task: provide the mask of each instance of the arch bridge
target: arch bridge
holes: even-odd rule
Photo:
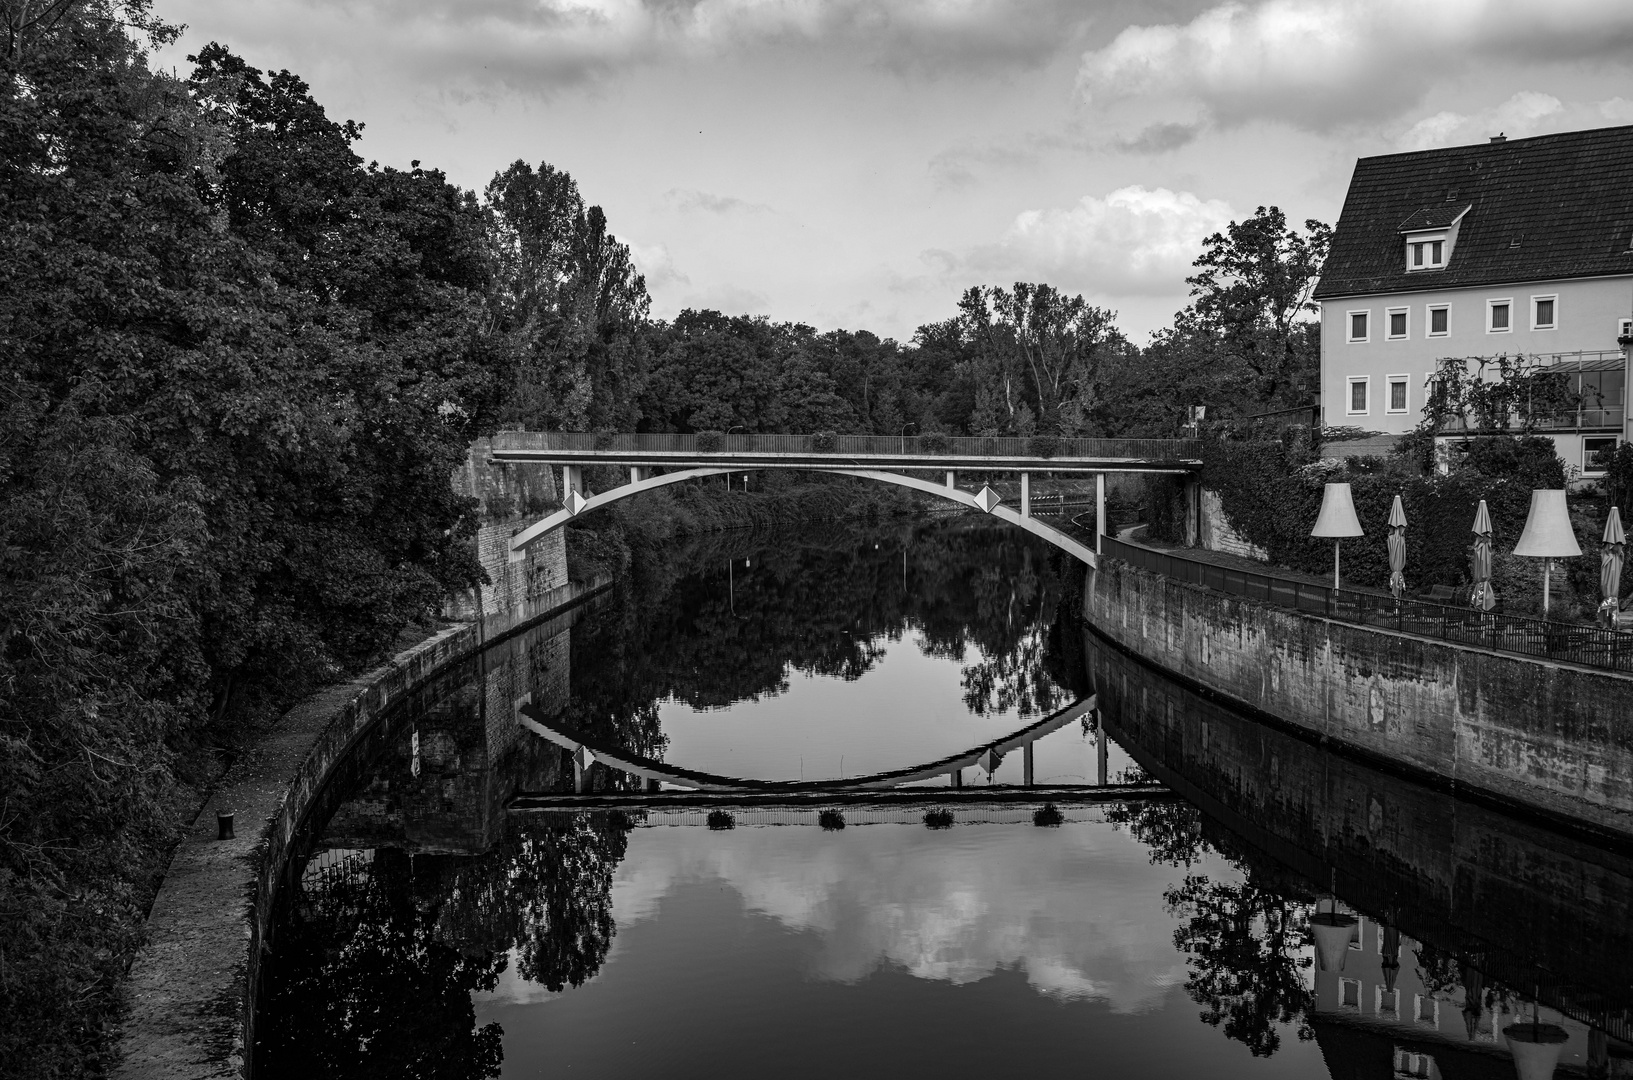
[[[988,513],[1036,535],[1093,566],[1104,529],[1104,479],[1107,473],[1190,473],[1201,468],[1199,445],[1195,440],[1011,438],[729,434],[725,435],[502,432],[492,437],[491,457],[500,462],[560,465],[563,470],[564,506],[516,534],[510,541],[509,561],[522,562],[528,546],[577,516],[635,494],[698,477],[772,469],[792,469],[855,476],[917,490]],[[1031,515],[1030,478],[1035,473],[1096,476],[1096,543],[1093,549]],[[959,472],[1020,474],[1019,505],[1011,507],[986,483],[977,492],[958,485]],[[586,494],[581,470],[589,464],[628,468],[629,482],[603,492]]]

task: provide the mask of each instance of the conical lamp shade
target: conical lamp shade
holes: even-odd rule
[[[1350,483],[1326,483],[1321,509],[1310,536],[1333,538],[1365,535],[1354,509]]]
[[[1580,556],[1581,551],[1570,522],[1566,502],[1566,492],[1562,490],[1533,489],[1529,514],[1520,538],[1514,550],[1514,555],[1542,558],[1554,558]]]

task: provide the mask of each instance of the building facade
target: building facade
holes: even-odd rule
[[[1548,423],[1564,462],[1592,475],[1594,451],[1628,438],[1626,354],[1618,339],[1633,333],[1633,127],[1619,127],[1361,159],[1357,164],[1315,297],[1321,308],[1322,423],[1400,435],[1421,423],[1432,377],[1444,358],[1465,358],[1472,366],[1499,355],[1524,356],[1527,364],[1552,367],[1569,377],[1583,408]]]

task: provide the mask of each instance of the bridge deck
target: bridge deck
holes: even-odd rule
[[[1199,444],[1194,440],[1126,439],[1052,439],[897,436],[626,434],[556,432],[500,432],[491,439],[494,460],[556,464],[594,464],[651,467],[719,466],[745,469],[778,468],[961,470],[1085,473],[1106,472],[1190,472],[1201,468]]]
[[[1168,788],[1157,783],[1133,784],[1023,786],[1019,785],[974,785],[966,787],[915,787],[880,790],[861,790],[837,785],[826,787],[818,785],[798,793],[779,792],[671,791],[645,792],[622,790],[582,793],[560,792],[525,792],[516,794],[506,807],[510,812],[606,809],[689,810],[736,807],[804,812],[831,807],[857,806],[862,807],[1057,803],[1087,805],[1128,801],[1168,800],[1178,797]]]

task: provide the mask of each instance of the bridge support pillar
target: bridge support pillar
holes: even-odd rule
[[[954,471],[947,471],[946,476],[946,487],[951,488],[956,488],[956,475]]]
[[[1021,493],[1021,507],[1020,512],[1023,517],[1030,517],[1030,492],[1029,473],[1023,471],[1020,475]]]
[[[963,784],[962,779],[962,768],[953,770],[950,774],[950,786],[954,788],[962,788]]]
[[[563,499],[569,491],[583,495],[582,467],[577,465],[563,465]]]
[[[1034,787],[1035,780],[1034,757],[1034,744],[1029,742],[1023,748],[1023,785],[1027,787]]]
[[[631,466],[629,470],[630,483],[638,483],[649,477],[650,473],[649,467],[639,466]]]
[[[1097,765],[1097,778],[1099,786],[1105,786],[1108,782],[1108,742],[1103,719],[1097,716],[1096,735]]]
[[[1105,486],[1105,473],[1096,473],[1096,524],[1095,553],[1099,555],[1102,551],[1101,537],[1107,532]]]
[[[644,787],[647,792],[658,792],[660,789],[660,781],[655,778],[646,778],[644,782]]]

